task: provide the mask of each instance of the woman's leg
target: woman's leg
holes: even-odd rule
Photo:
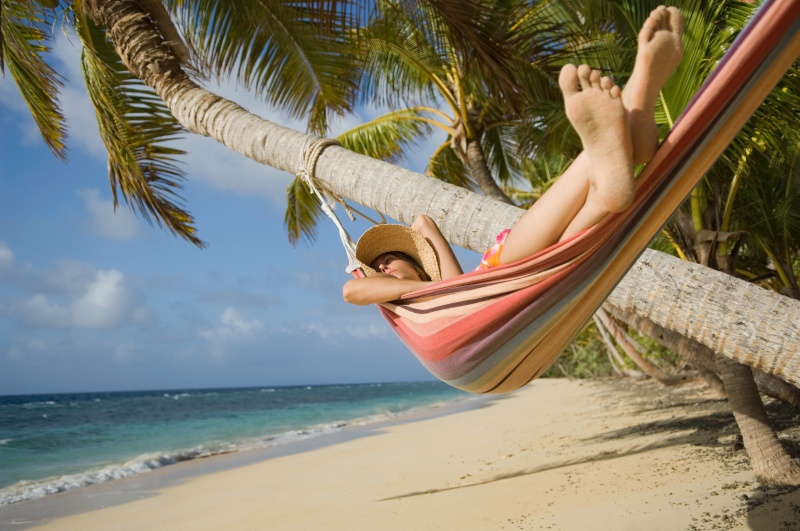
[[[566,114],[581,138],[584,150],[568,169],[526,213],[514,227],[506,240],[501,255],[501,263],[508,263],[528,256],[556,242],[596,223],[609,213],[624,210],[633,198],[634,185],[631,141],[627,114],[622,102],[620,89],[607,78],[603,78],[587,65],[565,65],[558,80],[564,94]]]
[[[639,34],[636,62],[632,75],[622,93],[622,102],[626,111],[632,145],[633,164],[645,164],[654,154],[658,140],[658,132],[654,117],[655,105],[662,87],[680,62],[683,54],[682,38],[684,22],[677,8],[661,6],[651,12]],[[500,258],[502,263],[508,263],[531,255],[596,223],[614,209],[597,208],[596,188],[592,187],[592,171],[597,169],[585,150],[576,159],[568,169],[526,213],[514,227],[507,239]],[[589,84],[598,79],[599,74],[590,73]],[[613,192],[619,194],[617,199],[624,200],[625,190]],[[585,82],[579,76],[578,81],[581,85]],[[574,87],[575,80],[569,79]],[[602,180],[594,182],[602,185]]]

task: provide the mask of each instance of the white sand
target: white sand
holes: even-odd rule
[[[668,389],[655,382],[539,380],[526,388],[474,410],[387,428],[374,435],[315,450],[194,478],[146,499],[50,522],[43,529],[72,530],[274,529],[455,530],[537,529],[586,530],[796,529],[800,492],[761,491],[749,467],[746,452],[732,449],[737,433],[726,402],[704,394],[699,386]]]

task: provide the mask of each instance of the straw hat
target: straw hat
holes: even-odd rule
[[[358,241],[356,247],[356,256],[365,274],[369,277],[377,272],[369,266],[375,259],[382,254],[390,252],[401,252],[413,257],[433,281],[441,281],[441,276],[437,259],[433,249],[426,239],[417,231],[406,226],[391,224],[379,224],[365,231]]]

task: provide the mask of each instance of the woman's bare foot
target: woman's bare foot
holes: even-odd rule
[[[678,8],[660,6],[651,12],[648,18],[644,23],[638,37],[638,50],[633,72],[622,94],[622,100],[628,112],[633,148],[633,160],[635,164],[642,164],[650,160],[657,149],[658,139],[658,131],[654,118],[655,106],[661,90],[682,59],[684,50],[682,40],[684,22]]]
[[[559,78],[559,84],[564,95],[566,114],[581,139],[586,154],[590,162],[591,174],[589,179],[590,188],[586,204],[599,213],[619,212],[626,209],[634,198],[634,183],[632,157],[632,145],[627,112],[622,102],[621,91],[609,78],[600,76],[599,72],[584,64],[577,67],[568,64],[562,68]]]

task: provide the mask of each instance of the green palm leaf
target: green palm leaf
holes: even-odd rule
[[[512,1],[456,0],[387,0],[380,3],[384,11],[389,3],[396,6],[395,11],[406,12],[412,24],[426,32],[427,40],[439,51],[446,54],[452,54],[449,63],[453,64],[453,58],[461,58],[465,69],[459,73],[464,76],[475,75],[485,80],[490,92],[511,102],[518,90],[515,72],[518,62],[518,57],[513,48],[502,41],[508,19],[508,13],[514,10],[514,5],[524,5],[526,2]]]
[[[307,118],[309,131],[323,136],[328,128],[328,116],[331,112],[339,114],[352,109],[356,73],[353,39],[357,34],[351,29],[358,24],[358,7],[342,1],[288,2],[281,0],[238,0],[234,1],[202,0],[191,2],[184,0],[166,0],[165,4],[175,13],[185,31],[186,42],[194,51],[201,69],[221,78],[233,75],[247,88],[251,88],[268,102],[285,110],[292,116]]]
[[[318,218],[321,211],[319,200],[310,190],[301,178],[296,177],[287,188],[287,207],[284,218],[284,223],[290,243],[294,244],[302,237],[311,244],[316,240]]]
[[[512,127],[498,125],[487,130],[482,137],[483,150],[487,155],[487,161],[490,167],[495,169],[495,176],[498,182],[505,184],[515,183],[523,178],[516,136]]]
[[[48,22],[45,15],[48,11],[35,2],[22,0],[4,0],[0,5],[0,71],[5,72],[5,66],[14,80],[39,129],[44,141],[51,151],[62,160],[66,160],[66,125],[57,98],[62,83],[61,78],[42,57],[51,50],[47,45],[50,39],[49,34],[45,29]]]
[[[426,108],[409,108],[390,112],[366,123],[349,130],[336,138],[344,147],[358,153],[372,157],[392,162],[396,161],[402,154],[403,150],[431,132],[429,113]]]
[[[364,55],[362,76],[360,80],[362,100],[392,107],[405,104],[410,100],[427,101],[442,97],[455,113],[457,107],[456,96],[452,93],[448,79],[447,36],[434,34],[428,25],[412,18],[409,12],[403,10],[394,2],[382,2],[382,16],[363,32],[360,42],[361,51]]]
[[[441,144],[434,154],[430,157],[427,169],[425,174],[451,184],[471,190],[476,190],[476,186],[474,182],[467,166],[456,156],[454,151],[450,147],[450,138],[448,138],[445,143]]]
[[[75,9],[73,23],[83,47],[81,65],[89,96],[96,111],[101,138],[108,152],[108,172],[116,207],[119,192],[130,206],[135,207],[149,222],[166,227],[175,234],[199,246],[204,245],[196,236],[192,216],[179,205],[180,197],[176,194],[184,177],[174,160],[184,152],[166,145],[176,139],[183,130],[164,104],[151,89],[129,73],[106,38],[104,31]]]

